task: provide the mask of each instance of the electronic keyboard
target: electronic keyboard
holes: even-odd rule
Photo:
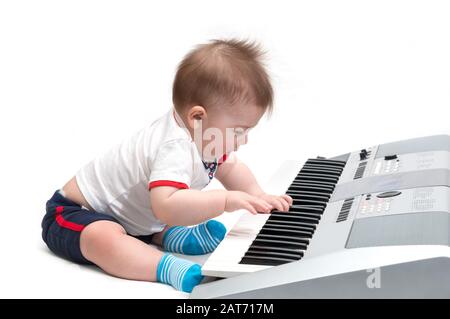
[[[315,297],[352,297],[427,296],[450,296],[450,164],[450,135],[437,135],[372,146],[331,158],[312,158],[303,163],[292,161],[285,162],[271,180],[268,186],[270,193],[285,193],[293,198],[293,204],[287,212],[274,210],[269,214],[252,215],[246,210],[202,267],[202,273],[207,276],[225,278],[197,286],[191,294],[191,298],[250,297],[290,298]],[[381,288],[370,289],[365,279],[376,274],[367,272],[374,269],[378,271],[381,278]]]

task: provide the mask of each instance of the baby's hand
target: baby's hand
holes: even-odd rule
[[[226,196],[225,211],[230,212],[240,209],[244,209],[248,210],[251,214],[258,214],[258,212],[269,213],[272,206],[265,200],[241,191],[228,191]]]
[[[266,194],[265,193],[263,194],[258,196],[258,198],[263,200],[271,205],[271,209],[276,209],[279,211],[285,212],[289,211],[289,207],[293,204],[293,199],[288,195],[284,194],[279,196]]]

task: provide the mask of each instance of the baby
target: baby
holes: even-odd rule
[[[237,158],[235,153],[240,145],[247,144],[247,135],[265,113],[272,111],[273,92],[269,77],[261,61],[262,53],[258,45],[252,42],[232,40],[214,40],[198,46],[184,57],[179,66],[173,84],[173,106],[166,114],[107,152],[81,168],[72,179],[54,193],[46,204],[46,213],[42,222],[42,236],[49,249],[59,256],[80,264],[95,264],[109,274],[122,278],[165,283],[188,293],[203,279],[200,265],[176,256],[170,253],[193,255],[211,253],[224,237],[227,230],[223,224],[213,219],[223,213],[244,209],[252,213],[269,213],[274,209],[287,212],[293,199],[286,195],[269,195],[262,190],[249,168]],[[226,190],[201,191],[214,176],[221,182]]]

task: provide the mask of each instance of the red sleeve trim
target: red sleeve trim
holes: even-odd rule
[[[220,160],[219,158],[218,165],[220,165],[224,162],[225,162],[227,158],[227,154],[224,154],[221,158]]]
[[[187,184],[179,182],[167,180],[158,180],[156,181],[150,182],[148,187],[149,189],[160,186],[169,186],[178,188],[183,189],[188,189],[189,187]]]

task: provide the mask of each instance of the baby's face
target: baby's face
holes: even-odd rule
[[[207,111],[207,116],[201,122],[196,120],[194,132],[194,139],[198,147],[202,148],[203,159],[207,161],[212,161],[215,159],[219,159],[222,155],[233,151],[237,151],[240,146],[248,143],[248,134],[249,130],[256,126],[264,113],[264,110],[256,105],[238,105],[231,107],[220,107]],[[200,138],[200,132],[202,133]]]

